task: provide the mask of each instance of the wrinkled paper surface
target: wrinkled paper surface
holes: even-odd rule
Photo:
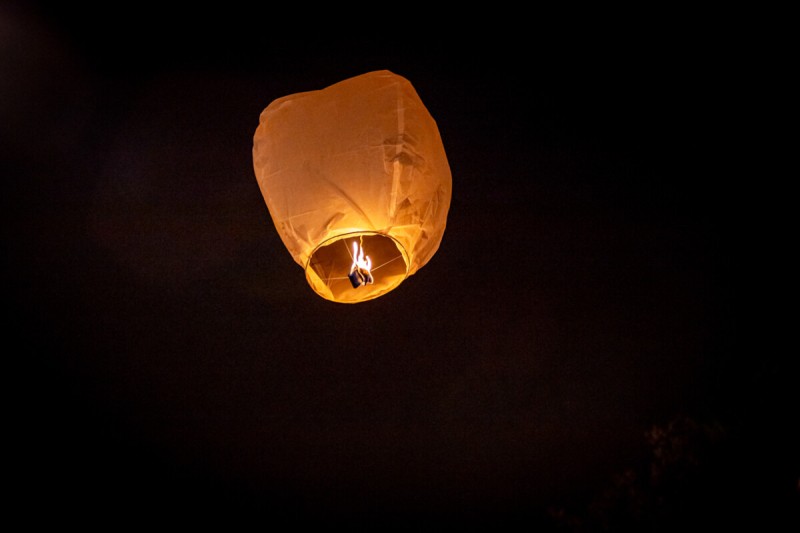
[[[375,71],[348,79],[320,90],[298,93],[275,99],[262,113],[254,136],[253,157],[256,177],[273,222],[284,244],[296,262],[306,270],[310,285],[322,296],[335,301],[355,302],[373,298],[390,290],[427,263],[438,249],[445,229],[452,191],[451,173],[437,125],[409,81],[388,71]],[[326,286],[342,273],[326,274],[327,280],[308,272],[319,247],[345,237],[362,234],[387,236],[392,239],[405,266],[404,271],[387,286],[374,287],[371,294],[366,291],[332,295]],[[380,275],[375,271],[376,285],[384,285]],[[373,258],[373,265],[380,265],[380,258]],[[349,248],[342,243],[343,254]]]

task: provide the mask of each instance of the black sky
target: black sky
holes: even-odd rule
[[[507,27],[485,21],[449,30],[406,12],[318,32],[297,17],[223,8],[173,15],[131,7],[88,13],[62,7],[26,7],[12,3],[0,9],[3,206],[10,396],[13,482],[16,496],[34,521],[52,518],[77,523],[130,523],[166,519],[179,523],[348,521],[358,526],[484,525],[597,531],[604,524],[632,530],[683,531],[688,525],[784,524],[797,519],[798,465],[790,434],[797,417],[783,361],[776,353],[751,353],[738,309],[742,196],[721,168],[720,131],[731,125],[726,88],[730,50],[700,21],[642,18],[636,26],[542,17]],[[387,296],[359,305],[334,304],[314,295],[275,232],[252,171],[251,146],[259,114],[273,99],[383,68],[408,78],[438,123],[453,175],[452,204],[442,245],[430,263]]]

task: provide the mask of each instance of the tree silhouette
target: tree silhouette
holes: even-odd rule
[[[586,502],[575,509],[556,507],[548,511],[557,530],[579,532],[610,531],[618,532],[633,531],[661,532],[674,531],[717,530],[721,528],[773,524],[784,530],[797,517],[798,487],[774,481],[788,476],[753,475],[763,469],[749,467],[751,460],[764,460],[765,465],[771,464],[767,457],[746,457],[747,452],[765,454],[764,447],[752,448],[730,429],[718,421],[702,421],[687,415],[676,415],[664,423],[653,425],[643,433],[648,452],[645,460],[636,466],[629,467],[613,475],[607,485],[591,495]],[[764,472],[775,470],[766,466]]]

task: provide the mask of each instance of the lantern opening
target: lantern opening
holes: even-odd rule
[[[409,264],[407,253],[397,240],[384,234],[363,232],[342,235],[324,242],[315,249],[306,268],[306,277],[312,288],[320,295],[329,300],[346,303],[356,303],[379,297],[398,286],[408,276]]]

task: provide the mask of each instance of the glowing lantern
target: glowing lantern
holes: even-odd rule
[[[351,78],[322,89],[277,98],[262,113],[254,136],[253,159],[258,184],[279,235],[296,262],[304,269],[309,286],[321,296],[334,302],[355,303],[376,298],[392,290],[427,263],[439,248],[445,228],[452,190],[451,172],[436,124],[409,81],[388,71],[375,71]]]

